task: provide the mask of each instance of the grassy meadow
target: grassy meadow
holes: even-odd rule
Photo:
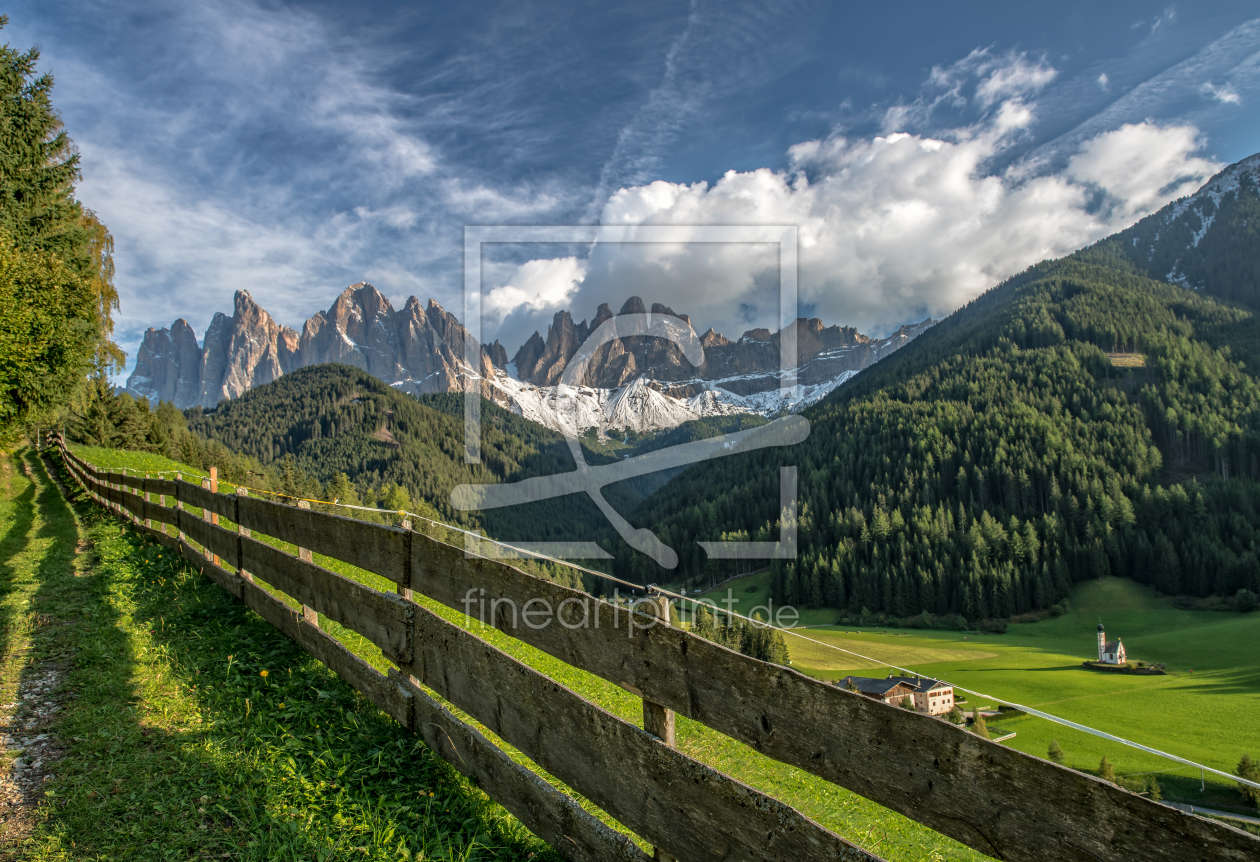
[[[1260,754],[1260,613],[1181,610],[1146,587],[1124,579],[1110,578],[1079,584],[1072,593],[1067,614],[1038,622],[1010,625],[1006,634],[909,629],[862,628],[827,625],[800,630],[802,637],[786,636],[794,669],[830,681],[849,675],[884,676],[889,672],[886,661],[991,697],[968,695],[967,707],[997,706],[998,698],[1031,707],[1231,773],[1243,753]],[[1228,780],[1208,774],[1203,789],[1198,770],[1025,714],[990,724],[991,736],[1016,733],[1005,745],[1045,758],[1050,741],[1058,738],[1068,766],[1093,771],[1105,755],[1121,777],[1156,773],[1166,798],[1239,809],[1241,800]],[[1110,638],[1122,637],[1130,659],[1167,663],[1167,676],[1146,676],[1105,673],[1081,668],[1082,661],[1096,657],[1096,627],[1101,619]],[[737,611],[747,613],[768,598],[768,575],[764,573],[725,583],[709,594],[721,605],[729,589]],[[836,621],[839,611],[815,608],[802,614],[802,626]]]
[[[1012,626],[1005,636],[900,630],[848,632],[830,625],[837,617],[835,610],[811,609],[801,615],[802,634],[829,647],[788,636],[796,669],[831,680],[852,672],[882,676],[885,660],[949,679],[962,686],[1025,703],[1229,770],[1244,749],[1260,754],[1255,732],[1245,718],[1260,689],[1260,657],[1246,655],[1260,630],[1260,616],[1176,610],[1129,583],[1116,580],[1082,586],[1065,616],[1042,623]],[[848,791],[771,760],[699,724],[679,718],[678,737],[682,750],[795,806],[838,833],[891,860],[979,860],[982,855]],[[515,820],[417,749],[399,750],[396,757],[419,758],[442,778],[428,778],[417,791],[405,772],[393,767],[386,790],[399,800],[439,785],[474,827],[454,834],[440,818],[423,821],[426,831],[408,831],[403,845],[449,847],[439,858],[503,858],[530,845]],[[1122,775],[1159,769],[1166,795],[1225,806],[1238,801],[1227,781],[1208,782],[1208,794],[1199,796],[1197,783],[1156,758],[1036,719],[1023,717],[992,724],[993,734],[1015,731],[1010,745],[1043,757],[1051,737],[1060,740],[1069,765],[1092,770],[1106,753]],[[641,701],[627,692],[419,597],[420,601],[630,722],[641,723]],[[1098,608],[1104,606],[1110,634],[1119,634],[1134,657],[1167,662],[1173,672],[1164,678],[1105,675],[1078,668],[1091,649]],[[237,625],[281,651],[288,641],[183,566],[167,563],[180,571],[179,586],[233,610],[216,639]],[[76,449],[82,457],[110,469],[197,471],[142,453]],[[720,586],[719,595],[730,589],[739,611],[768,603],[768,573],[758,573]],[[360,697],[325,672],[319,691],[334,692],[359,715],[370,715],[382,734],[407,738]],[[172,626],[169,612],[155,633],[178,655],[202,646],[195,619]],[[168,580],[145,573],[158,553],[126,529],[110,531],[129,546],[137,577],[168,590]],[[382,669],[389,666],[379,650],[354,633],[322,618],[325,629]],[[263,858],[261,830],[274,828],[261,819],[241,822],[246,842],[229,848],[240,858]],[[380,589],[393,589],[385,580],[317,555],[317,562]],[[285,803],[305,818],[337,817],[330,806]],[[350,745],[339,750],[343,767],[351,768],[370,753]],[[386,823],[418,827],[405,804]],[[317,707],[303,730],[290,729],[292,738],[305,744]],[[288,660],[312,674],[322,670],[297,655]],[[367,859],[387,847],[368,840]],[[1185,664],[1163,651],[1176,647]],[[616,826],[606,815],[579,799],[591,811]],[[522,763],[529,761],[506,745],[502,746]],[[831,646],[875,659],[858,659]],[[260,770],[257,780],[269,780],[270,772]],[[1158,721],[1142,712],[1155,708]],[[255,756],[267,761],[266,747]],[[182,672],[197,674],[191,663]]]
[[[976,862],[986,857],[928,828],[810,774],[774,761],[703,725],[680,717],[677,726],[678,747],[708,764],[790,804],[837,833],[893,862]],[[468,627],[504,651],[561,682],[610,712],[641,726],[643,701],[617,686],[546,655],[498,631],[417,595],[416,600],[453,622]],[[432,835],[408,835],[411,841],[431,841],[451,848],[448,855],[423,856],[417,853],[413,858],[500,859],[524,831],[512,817],[467,785],[456,782],[447,791],[461,812],[477,812],[471,834],[452,836],[440,822],[430,820]],[[75,453],[102,468],[137,471],[180,470],[194,476],[202,472],[148,454],[74,446]],[[233,625],[246,625],[254,635],[286,646],[288,642],[249,611],[244,610],[207,580],[191,574],[186,565],[177,564],[182,574],[180,584],[233,609]],[[380,650],[361,636],[320,615],[320,626],[382,670],[390,666]],[[377,589],[393,591],[393,584],[385,579],[317,554],[314,561]],[[389,726],[389,719],[333,677],[319,687],[342,693],[356,708]],[[199,648],[201,637],[193,624],[162,628],[163,637],[178,638],[180,650]],[[145,561],[153,562],[159,550],[119,525],[112,530],[142,548]],[[385,845],[363,840],[367,855],[347,858],[396,858]],[[588,809],[616,828],[620,826],[595,806],[558,784]],[[479,728],[520,762],[531,765],[525,757],[478,724]],[[249,843],[240,858],[269,858],[252,849],[269,845]],[[411,789],[405,779],[388,789],[407,793]],[[312,812],[299,808],[306,816],[327,817],[329,809]],[[255,536],[292,552],[292,546]],[[428,751],[406,748],[408,757]],[[353,763],[356,753],[347,751],[346,765]],[[402,740],[409,738],[395,727],[392,732]],[[262,829],[262,824],[246,824],[246,829]],[[388,775],[391,781],[401,775],[395,770]],[[416,792],[432,789],[426,782]],[[336,851],[329,859],[346,858]]]

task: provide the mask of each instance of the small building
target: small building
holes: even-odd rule
[[[952,685],[941,681],[922,677],[891,677],[900,680],[914,689],[913,701],[917,711],[932,715],[937,715],[949,712],[954,707],[954,695]]]
[[[856,691],[863,695],[890,705],[899,705],[906,697],[913,697],[914,689],[897,679],[886,679],[855,677],[850,676],[843,679],[836,684],[847,689]]]
[[[1104,625],[1100,622],[1097,631],[1098,657],[1099,663],[1113,665],[1123,665],[1127,663],[1126,651],[1120,638],[1110,641],[1106,640]]]
[[[864,695],[891,705],[899,705],[906,697],[910,698],[916,711],[931,715],[948,713],[954,706],[953,686],[941,681],[922,677],[904,677],[890,676],[886,678],[847,677],[837,683],[843,687],[855,690]]]

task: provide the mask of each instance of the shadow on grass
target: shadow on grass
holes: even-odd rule
[[[121,524],[102,509],[81,499],[75,506],[95,545],[93,573],[90,606],[84,608],[70,683],[78,693],[57,730],[69,742],[69,753],[58,769],[57,800],[44,827],[43,841],[78,859],[415,859],[508,860],[557,857],[426,747],[273,628],[168,551]]]
[[[30,546],[31,532],[35,518],[36,485],[32,483],[9,503],[12,513],[9,525],[0,541],[0,632],[4,633],[3,650],[6,655],[13,651],[17,633],[16,628],[15,609],[7,597],[18,589],[18,579],[22,576],[15,566],[15,561],[23,555]],[[10,471],[21,474],[25,463],[20,455],[5,453]]]

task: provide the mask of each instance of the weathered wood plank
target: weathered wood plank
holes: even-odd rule
[[[212,553],[217,555],[234,567],[240,568],[237,557],[238,549],[237,534],[203,519],[185,510],[179,510],[178,527],[182,533]]]
[[[629,839],[613,831],[581,808],[577,803],[510,758],[471,727],[450,713],[427,695],[397,675],[385,677],[330,636],[300,619],[299,613],[254,583],[242,582],[244,603],[407,728],[415,730],[430,746],[462,772],[475,778],[480,788],[519,818],[534,834],[554,845],[563,858],[593,862],[647,862],[648,858]]]
[[[479,616],[507,634],[747,744],[763,754],[822,777],[993,856],[1009,860],[1148,860],[1249,859],[1260,855],[1260,839],[1214,821],[1182,813],[1088,776],[963,732],[947,722],[885,705],[781,667],[756,661],[678,629],[645,625],[646,614],[633,627],[625,610],[491,560],[466,557],[463,551],[417,533],[413,538],[412,585],[415,590],[453,608]],[[532,598],[561,613],[541,628],[524,625],[518,614]]]
[[[408,556],[406,530],[365,522],[326,513],[284,505],[253,497],[243,497],[239,502],[239,515],[242,525],[253,531],[268,535],[383,576],[397,583],[403,583]]]
[[[245,605],[296,643],[298,617],[297,612],[282,601],[269,593],[263,587],[252,581],[243,580],[241,596]]]
[[[178,526],[178,510],[172,507],[167,506],[163,506],[156,502],[152,501],[147,501],[144,506],[143,517],[156,523],[169,524]]]
[[[411,658],[410,627],[415,605],[395,595],[379,592],[314,564],[304,561],[251,538],[239,537],[243,558],[239,566],[297,600],[362,635],[382,649],[395,662],[408,662]]]
[[[144,517],[145,507],[145,503],[142,497],[134,493],[124,490],[121,494],[121,500],[123,508],[129,513],[142,520]]]
[[[237,598],[242,598],[244,580],[238,576],[223,569],[205,558],[203,552],[199,551],[189,543],[185,541],[179,543],[181,552],[185,559],[196,569],[218,585]]]
[[[144,487],[144,478],[121,473],[111,473],[109,481],[124,487],[142,491]]]
[[[177,492],[177,487],[175,481],[158,478],[146,478],[144,481],[144,490],[148,492],[152,495],[164,495],[173,500]]]
[[[297,624],[297,643],[313,656],[393,718],[407,730],[412,730],[414,717],[413,696],[410,689],[387,677],[350,651],[336,639],[299,617]]]
[[[649,858],[627,838],[611,829],[581,808],[576,801],[559,791],[529,769],[517,763],[473,727],[458,718],[425,692],[396,672],[391,672],[390,677],[407,686],[414,698],[416,731],[430,747],[464,774],[474,778],[481,789],[515,816],[533,833],[551,845],[566,859],[617,862],[648,862]]]
[[[236,503],[235,495],[213,493],[197,484],[179,480],[177,483],[179,500],[186,506],[191,506],[208,510],[213,513],[230,519],[234,518]]]
[[[750,860],[867,860],[876,858],[827,830],[794,809],[679,752],[504,653],[478,637],[418,606],[415,615],[415,659],[406,671],[464,711],[637,834],[673,856],[695,862]]]

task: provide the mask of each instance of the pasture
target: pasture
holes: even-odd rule
[[[966,708],[996,705],[1000,700],[1022,704],[1232,773],[1242,753],[1260,754],[1260,613],[1180,610],[1148,588],[1125,579],[1111,578],[1077,585],[1065,615],[1034,623],[1012,624],[1005,634],[927,630],[823,626],[798,630],[808,639],[786,636],[794,669],[830,681],[849,675],[885,676],[889,671],[884,661],[990,696],[967,695]],[[1092,772],[1106,755],[1122,777],[1156,773],[1167,797],[1237,809],[1241,802],[1231,782],[1208,774],[1202,791],[1198,770],[1032,716],[1022,715],[989,724],[993,736],[1016,732],[1006,744],[1044,759],[1051,739],[1059,739],[1068,766]],[[1083,669],[1080,662],[1096,656],[1096,628],[1101,618],[1109,638],[1122,637],[1130,658],[1167,663],[1167,676],[1122,675]],[[768,597],[768,576],[762,574],[722,584],[714,593],[736,597],[735,610],[746,613]],[[838,611],[816,609],[802,614],[802,620],[836,618]]]

